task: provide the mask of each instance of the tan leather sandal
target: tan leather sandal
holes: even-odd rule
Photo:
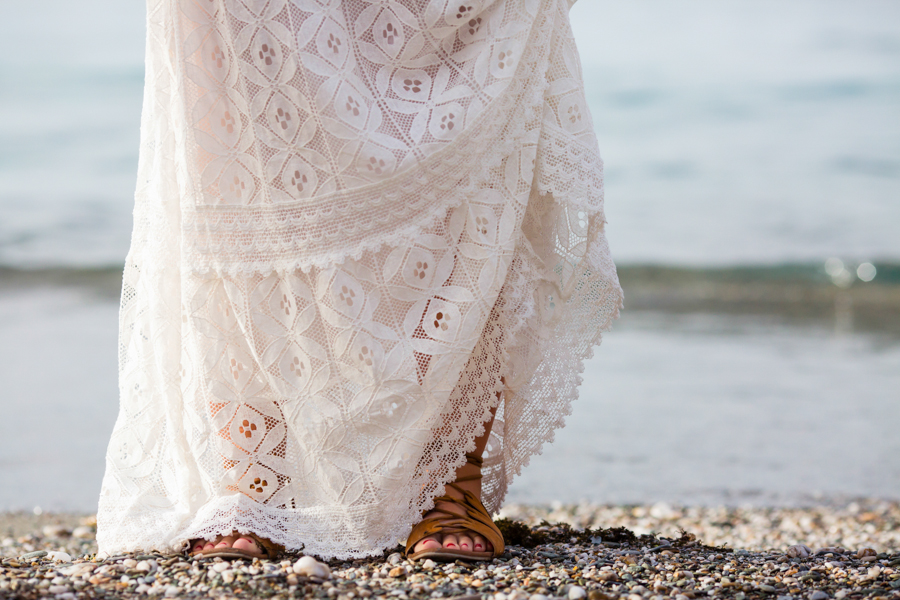
[[[284,551],[284,547],[251,533],[241,534],[235,531],[230,536],[237,538],[246,538],[255,542],[257,547],[261,549],[259,552],[252,552],[248,550],[230,547],[216,548],[205,550],[193,551],[189,551],[190,557],[201,558],[211,558],[215,557],[252,560],[253,558],[274,560],[280,553]],[[195,542],[193,539],[191,545],[192,548]]]
[[[481,479],[480,470],[478,475],[459,478],[456,482],[446,484],[464,495],[462,499],[445,495],[435,498],[436,507],[432,510],[442,515],[425,518],[413,528],[406,542],[406,556],[412,560],[429,558],[436,561],[451,562],[455,560],[474,561],[484,561],[492,559],[503,554],[505,545],[502,534],[493,522],[485,507],[474,494],[455,484],[459,482]],[[450,534],[459,534],[468,531],[472,531],[484,537],[492,545],[493,550],[489,552],[466,552],[459,549],[435,548],[412,552],[416,545],[425,538],[439,533]],[[436,506],[440,502],[449,502],[465,507],[466,515],[460,515]],[[467,463],[481,468],[483,462],[480,456],[466,453]]]

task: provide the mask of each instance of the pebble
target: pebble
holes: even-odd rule
[[[810,556],[813,552],[808,546],[801,544],[796,544],[789,547],[786,552],[786,556],[793,558],[806,558]]]
[[[63,526],[59,525],[47,525],[42,528],[42,532],[45,537],[63,537],[69,535],[68,529]]]
[[[83,539],[92,539],[96,536],[93,528],[86,526],[78,526],[72,530],[72,536],[76,538]]]
[[[301,575],[305,575],[309,577],[316,577],[322,579],[326,579],[330,577],[331,573],[330,569],[328,565],[317,561],[311,556],[303,556],[294,564],[292,569],[294,573]]]
[[[72,556],[66,552],[62,551],[48,551],[45,555],[47,559],[52,560],[59,562],[72,562]]]
[[[549,507],[508,507],[501,516],[511,516],[533,527],[532,532],[559,536],[533,548],[510,543],[504,555],[488,563],[439,563],[429,560],[411,563],[393,551],[367,559],[321,562],[312,557],[289,554],[279,561],[201,561],[149,553],[125,553],[99,560],[93,537],[44,535],[43,526],[56,524],[39,520],[26,531],[6,527],[0,512],[0,531],[9,531],[10,544],[0,545],[0,598],[44,598],[48,600],[203,598],[218,600],[307,597],[313,600],[425,600],[441,598],[493,600],[761,600],[827,600],[900,599],[900,503],[870,501],[855,507],[796,509],[755,509],[574,505]],[[541,525],[543,520],[593,528],[587,536],[555,526]],[[51,559],[54,552],[66,552],[71,559],[67,565]],[[697,537],[681,539],[681,527]]]

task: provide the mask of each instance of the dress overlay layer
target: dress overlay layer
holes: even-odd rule
[[[100,551],[179,550],[191,539],[248,531],[309,554],[344,558],[373,555],[403,539],[464,461],[495,407],[496,417],[484,459],[483,502],[490,512],[498,508],[509,483],[569,414],[584,361],[619,310],[622,296],[603,232],[602,170],[564,0],[148,0],[146,79],[134,231],[124,275],[120,325],[120,411],[110,443],[98,514]]]

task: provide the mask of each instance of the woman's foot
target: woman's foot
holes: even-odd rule
[[[235,531],[230,535],[217,537],[212,541],[200,539],[192,540],[190,544],[190,552],[192,556],[219,556],[224,558],[269,559],[274,559],[284,548],[254,534],[240,534]]]
[[[214,541],[204,540],[195,540],[192,542],[191,553],[195,554],[203,550],[222,549],[232,548],[254,554],[263,554],[264,552],[252,537],[244,536],[235,536],[218,536]]]
[[[413,547],[413,552],[419,552],[425,550],[434,550],[442,548],[460,551],[464,553],[472,552],[474,553],[493,552],[493,545],[482,536],[470,530],[456,534],[435,534],[422,539]],[[480,500],[481,494],[481,479],[473,479],[463,481],[457,481],[455,485],[471,493]],[[456,473],[458,479],[463,479],[480,475],[480,468],[472,464],[468,463],[458,469]],[[466,511],[462,505],[449,502],[438,502],[435,507],[465,517]],[[445,494],[452,497],[461,499],[464,495],[452,487],[448,485],[445,489]],[[424,514],[423,519],[444,516],[439,512],[434,510]]]

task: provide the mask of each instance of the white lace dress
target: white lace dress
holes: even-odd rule
[[[148,0],[146,79],[133,239],[125,270],[120,321],[120,412],[109,447],[98,515],[98,542],[102,552],[182,549],[187,540],[246,530],[313,555],[344,558],[372,555],[404,538],[474,444],[504,388],[485,458],[484,503],[496,511],[510,482],[569,415],[584,361],[619,309],[622,296],[604,236],[600,161],[564,0]]]

